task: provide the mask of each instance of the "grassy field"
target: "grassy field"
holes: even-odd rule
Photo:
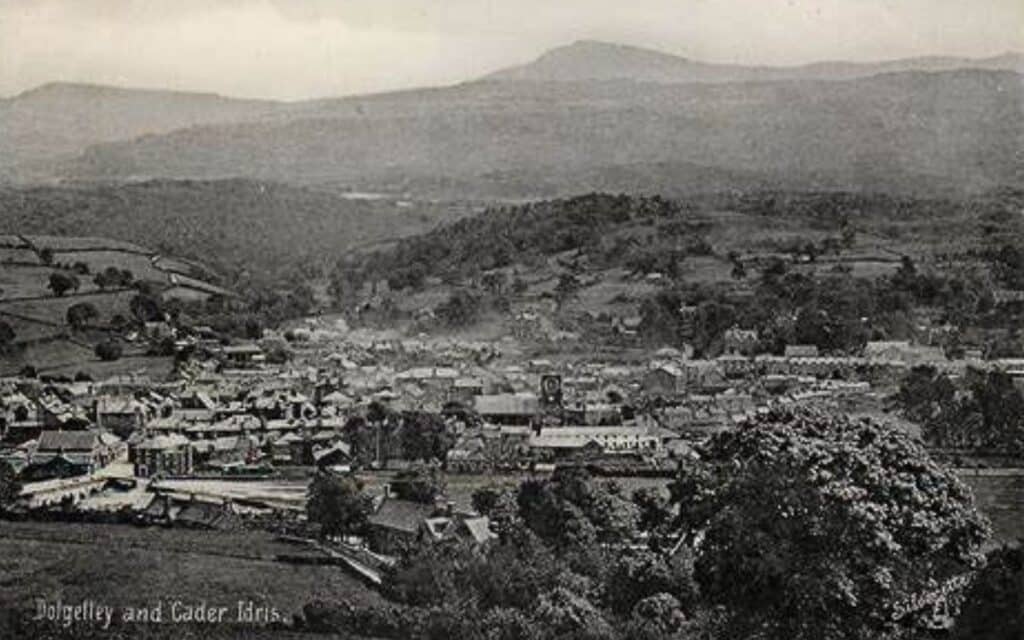
[[[49,286],[49,278],[56,269],[41,265],[37,267],[22,265],[0,265],[0,301],[7,299],[26,297],[35,297],[43,295],[52,295]],[[89,292],[97,289],[91,278],[92,277],[79,277],[80,285],[80,292]]]
[[[145,248],[133,243],[102,237],[75,236],[39,235],[25,237],[40,249],[47,248],[57,252],[80,250],[113,249],[142,252],[148,252]]]
[[[82,262],[89,266],[90,274],[98,273],[108,267],[114,267],[121,270],[128,269],[136,279],[148,281],[167,282],[167,274],[154,266],[149,256],[110,250],[91,250],[89,251],[63,251],[55,254],[54,261],[67,265]],[[92,274],[84,278],[92,281]]]
[[[0,303],[0,310],[53,322],[65,323],[67,309],[73,305],[80,303],[92,303],[100,314],[95,323],[107,323],[113,315],[118,314],[126,315],[130,313],[128,305],[137,292],[131,290],[118,292],[92,293],[84,295],[70,295],[30,301]]]
[[[116,373],[140,369],[155,370],[161,378],[170,371],[170,360],[122,363],[101,363],[93,357],[91,347],[87,349],[66,340],[40,343],[70,330],[66,321],[67,309],[74,304],[91,303],[100,314],[92,322],[95,326],[109,323],[114,315],[131,318],[130,301],[138,293],[134,290],[102,291],[93,283],[94,275],[109,267],[130,271],[135,279],[170,285],[171,269],[202,278],[206,271],[202,266],[168,256],[154,263],[148,250],[132,243],[105,238],[76,236],[27,236],[34,249],[17,236],[0,236],[0,320],[9,324],[15,333],[15,350],[10,355],[0,358],[0,371],[11,373],[28,364],[39,369],[71,374],[83,369],[96,377],[110,370]],[[77,276],[80,285],[78,289],[58,298],[49,288],[49,279],[54,272],[79,262],[87,265],[89,273]],[[203,300],[211,293],[227,293],[203,281],[174,276],[185,281],[191,288],[175,287],[185,298]],[[36,250],[52,249],[54,266],[41,265]],[[107,336],[75,334],[74,341],[93,344]]]
[[[0,264],[11,263],[19,263],[42,264],[35,252],[26,246],[24,247],[12,247],[0,245]]]
[[[37,598],[74,604],[88,599],[115,607],[119,611],[126,607],[154,607],[161,603],[166,617],[173,601],[227,608],[233,622],[238,600],[275,608],[287,621],[312,599],[345,599],[366,604],[378,601],[379,596],[338,567],[286,564],[269,560],[277,554],[296,554],[302,548],[276,541],[270,534],[259,532],[208,532],[135,527],[124,525],[0,522],[0,611],[28,611]]]

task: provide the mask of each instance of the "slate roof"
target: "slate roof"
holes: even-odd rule
[[[504,394],[476,396],[474,400],[474,407],[477,412],[483,415],[526,415],[536,413],[539,409],[539,401],[536,395],[529,393],[522,394]]]
[[[491,531],[489,518],[485,516],[470,518],[464,519],[461,524],[460,531],[466,533],[475,542],[479,544],[485,543],[499,537]]]
[[[40,434],[37,451],[92,451],[99,443],[98,433],[92,431],[45,431]]]
[[[432,516],[435,511],[435,506],[403,500],[389,498],[384,500],[378,510],[368,518],[369,525],[373,526],[412,534],[419,530],[420,525],[426,519]]]

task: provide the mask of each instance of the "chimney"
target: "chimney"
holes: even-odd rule
[[[383,498],[387,499],[391,497],[391,487],[390,483],[386,483],[382,485],[383,494]]]

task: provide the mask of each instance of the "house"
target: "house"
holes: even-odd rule
[[[169,435],[153,436],[129,447],[129,459],[133,464],[135,477],[168,476],[186,476],[191,474],[193,470],[193,449],[188,439],[181,435]]]
[[[128,437],[132,432],[144,428],[147,420],[147,406],[132,397],[121,397],[101,396],[96,401],[96,424],[98,428],[110,430],[122,438]]]
[[[661,364],[645,372],[641,384],[644,394],[651,396],[673,396],[685,389],[685,379],[680,368],[670,364]]]
[[[471,404],[475,396],[483,395],[484,384],[480,378],[470,377],[460,377],[455,380],[448,394],[448,400],[467,405]]]
[[[865,346],[864,353],[864,357],[870,360],[881,361],[902,361],[904,356],[910,349],[910,345],[909,341],[868,341]]]
[[[736,326],[725,331],[723,336],[724,350],[726,354],[731,355],[751,356],[756,354],[760,339],[757,330],[741,329]]]
[[[225,366],[227,367],[248,368],[259,365],[265,361],[265,354],[260,346],[253,344],[244,344],[242,345],[233,345],[224,347],[220,350],[220,354]]]
[[[746,356],[734,354],[726,354],[715,359],[727,378],[739,378],[753,373],[756,366],[754,360]]]
[[[39,412],[44,430],[69,430],[84,429],[88,427],[90,423],[82,408],[66,402],[56,395],[50,394],[43,394],[38,401]]]
[[[314,450],[312,455],[314,464],[319,468],[324,469],[346,469],[350,468],[353,461],[351,446],[343,442],[337,442],[329,446],[321,449]]]
[[[663,437],[676,435],[673,433],[656,429],[631,426],[569,426],[543,428],[531,435],[527,443],[530,449],[547,458],[555,458],[588,453],[594,454],[632,452],[655,452],[661,449]]]
[[[238,516],[231,502],[214,502],[196,499],[192,497],[189,502],[182,507],[174,519],[175,525],[196,529],[211,530],[224,530],[236,528],[240,523]]]
[[[816,345],[809,345],[804,344],[800,345],[786,345],[784,352],[784,358],[813,358],[818,357],[819,351]]]
[[[94,429],[85,431],[45,431],[40,435],[37,446],[31,457],[29,467],[46,464],[54,458],[63,457],[75,472],[71,475],[82,475],[91,473],[105,466],[118,455],[120,440],[108,434],[102,434]]]
[[[947,361],[943,348],[920,345],[912,345],[906,341],[869,341],[865,347],[864,355],[868,360],[877,361],[899,362],[909,366],[929,364],[938,365]]]
[[[328,407],[333,407],[337,409],[349,409],[355,404],[352,398],[339,391],[336,390],[323,395],[320,399],[320,405]]]
[[[424,521],[436,514],[437,510],[435,506],[385,496],[377,511],[368,517],[368,542],[370,549],[378,553],[389,554],[397,553],[406,546],[419,541]]]
[[[162,493],[153,493],[149,502],[145,506],[141,508],[136,517],[139,522],[147,524],[154,524],[167,525],[171,523],[180,512],[182,508],[180,504],[176,504],[170,495]]]
[[[303,437],[294,431],[289,431],[272,442],[271,447],[271,453],[274,464],[297,464],[301,462],[303,448],[305,441]]]
[[[37,482],[46,480],[68,478],[85,475],[90,472],[78,462],[62,454],[58,454],[42,461],[30,463],[20,471],[20,477],[23,482]]]
[[[448,516],[442,516],[427,518],[422,522],[419,536],[420,540],[436,543],[457,542],[467,542],[474,546],[483,546],[499,538],[491,529],[489,517],[483,516],[467,516],[463,514]]]
[[[176,337],[176,331],[167,321],[148,321],[143,323],[143,333],[146,338],[153,341],[159,341]]]
[[[259,455],[259,447],[258,440],[252,435],[228,435],[200,441],[192,442],[193,454],[197,465],[204,465],[232,463],[244,463],[253,462]]]
[[[707,360],[692,360],[685,362],[681,368],[685,378],[687,390],[702,393],[717,393],[728,389],[730,385],[719,362]]]
[[[474,397],[474,410],[486,421],[493,424],[506,425],[529,425],[540,412],[540,402],[536,394],[526,392],[512,394],[479,395]]]
[[[0,402],[2,409],[0,416],[0,430],[5,441],[15,445],[37,439],[44,429],[42,410],[37,403],[21,393],[15,393],[2,398]]]

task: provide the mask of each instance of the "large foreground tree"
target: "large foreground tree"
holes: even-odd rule
[[[975,510],[970,492],[955,475],[933,462],[919,442],[900,431],[868,420],[855,420],[810,408],[777,408],[748,420],[735,430],[714,436],[703,448],[701,462],[682,472],[672,489],[681,509],[681,519],[697,543],[696,577],[706,598],[729,611],[730,637],[806,639],[839,638],[859,639],[912,637],[940,625],[957,611],[965,582],[983,559],[980,549],[988,534],[987,524]]]

